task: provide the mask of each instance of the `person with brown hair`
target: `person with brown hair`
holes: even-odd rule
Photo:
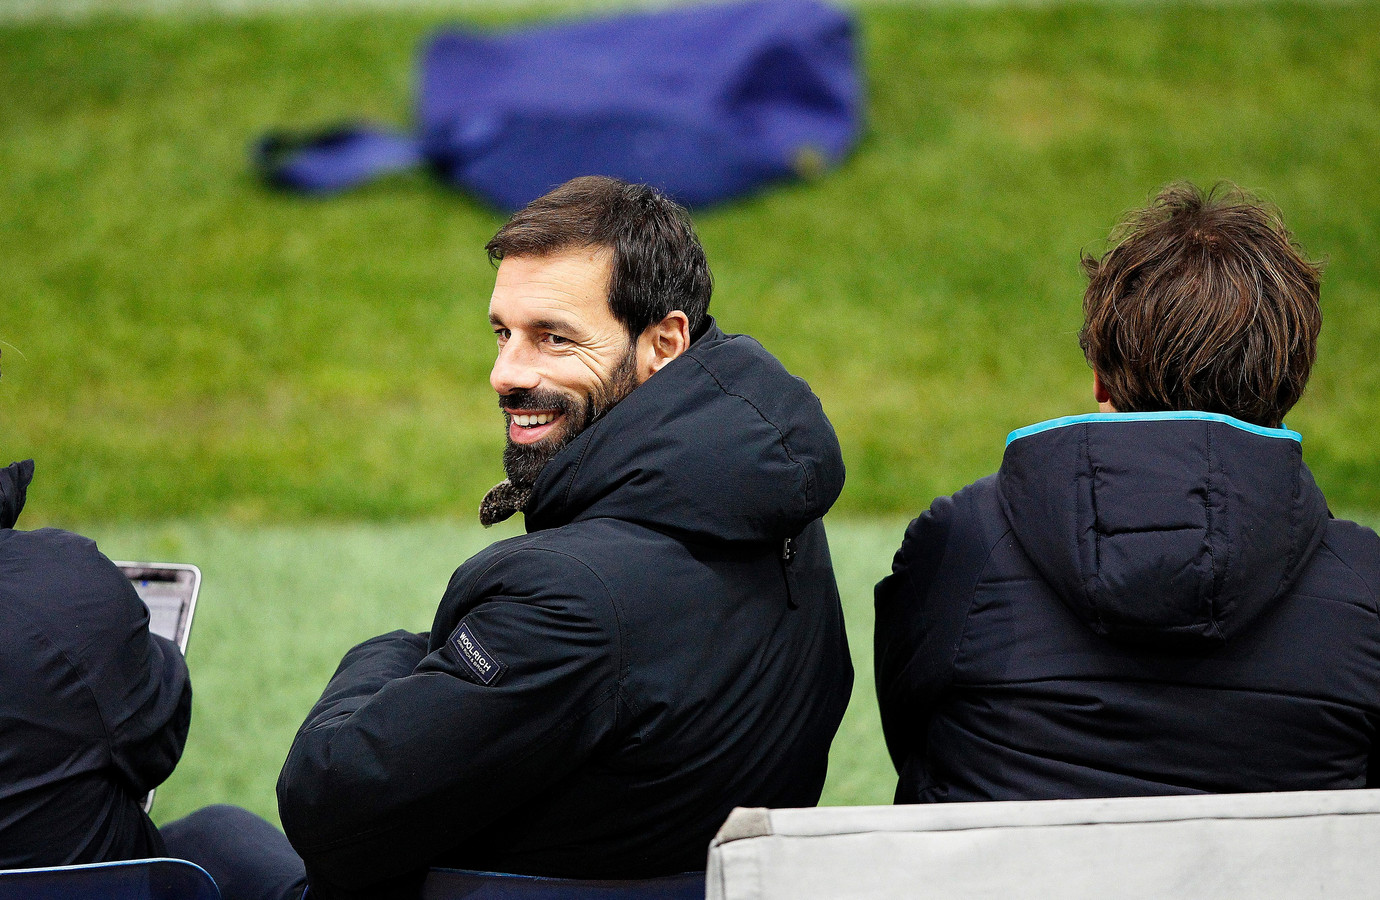
[[[1299,253],[1277,212],[1236,190],[1221,187],[1206,197],[1192,185],[1178,184],[1165,189],[1148,208],[1132,214],[1114,235],[1120,239],[1101,261],[1085,256],[1082,264],[1089,278],[1080,343],[1094,374],[1094,395],[1105,411],[1136,412],[1198,410],[1223,414],[1265,427],[1277,427],[1302,394],[1315,358],[1321,319],[1319,301],[1321,270]]]
[[[506,432],[505,479],[480,504],[485,525],[522,512],[528,533],[495,543],[461,565],[450,580],[428,634],[394,631],[351,648],[295,738],[277,784],[284,834],[244,810],[213,806],[163,828],[169,851],[207,867],[227,900],[299,897],[305,880],[312,899],[417,897],[430,866],[588,879],[643,878],[704,870],[709,842],[734,806],[813,806],[823,790],[829,747],[851,694],[852,670],[822,518],[842,489],[844,470],[838,441],[815,395],[751,337],[723,333],[708,312],[712,279],[686,211],[651,187],[590,176],[570,181],[517,213],[487,245],[498,272],[487,312],[497,351],[490,377]]]
[[[909,526],[890,575],[876,586],[876,678],[884,732],[899,777],[896,802],[1031,799],[1380,787],[1380,539],[1369,529],[1333,518],[1301,455],[1301,436],[1282,425],[1308,380],[1320,327],[1320,268],[1301,254],[1276,211],[1240,190],[1176,184],[1125,220],[1101,260],[1084,258],[1088,281],[1080,342],[1092,370],[1097,413],[1064,417],[1011,432],[1000,471],[934,504]]]

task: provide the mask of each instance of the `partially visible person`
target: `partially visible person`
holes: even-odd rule
[[[145,794],[169,776],[182,753],[188,731],[192,694],[185,661],[174,643],[148,631],[148,610],[125,575],[88,539],[57,529],[14,530],[35,466],[28,460],[0,469],[0,868],[20,868],[163,856],[165,842],[141,806]]]
[[[1370,529],[1333,518],[1301,455],[1301,437],[1281,424],[1308,382],[1320,326],[1320,270],[1303,256],[1275,211],[1236,189],[1207,193],[1180,183],[1128,218],[1101,260],[1083,260],[1089,277],[1080,342],[1092,369],[1097,413],[1056,419],[1012,432],[1000,471],[934,504],[910,526],[889,575],[876,588],[876,680],[886,741],[899,775],[897,803],[1380,787],[1377,746],[1380,718],[1380,541]]]

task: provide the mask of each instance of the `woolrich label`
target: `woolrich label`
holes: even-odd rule
[[[502,674],[507,667],[486,650],[473,633],[467,623],[462,622],[451,637],[451,643],[461,659],[469,668],[480,682],[485,685],[492,685]]]

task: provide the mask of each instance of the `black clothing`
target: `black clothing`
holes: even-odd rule
[[[200,809],[183,818],[163,825],[161,831],[169,857],[192,861],[211,875],[223,900],[300,900],[307,884],[302,861],[281,831],[264,819],[242,808],[226,805],[212,805]]]
[[[1375,743],[1380,719],[1380,540],[1369,528],[1331,519],[1292,431],[1261,428],[1211,413],[1074,416],[1013,433],[999,472],[935,503],[910,525],[890,576],[877,585],[876,676],[884,730],[899,777],[897,802],[1027,799],[1380,787]]]
[[[541,473],[525,515],[529,534],[495,544],[457,569],[427,636],[396,632],[350,650],[294,742],[277,787],[283,828],[307,863],[314,898],[416,883],[428,864],[565,877],[639,878],[704,868],[708,842],[733,806],[813,806],[824,782],[828,749],[847,703],[853,678],[822,517],[842,489],[843,464],[835,435],[813,393],[752,339],[711,329],[687,351],[634,391],[554,458]]]
[[[164,848],[158,832],[141,807],[142,796],[169,776],[183,749],[190,721],[191,691],[186,665],[176,645],[148,631],[148,611],[127,578],[88,539],[58,530],[13,531],[33,469],[31,460],[0,470],[0,868],[33,867],[159,856]]]

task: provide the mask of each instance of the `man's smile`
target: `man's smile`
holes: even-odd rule
[[[510,420],[508,433],[510,440],[517,444],[533,444],[547,435],[564,417],[560,410],[505,410]]]

